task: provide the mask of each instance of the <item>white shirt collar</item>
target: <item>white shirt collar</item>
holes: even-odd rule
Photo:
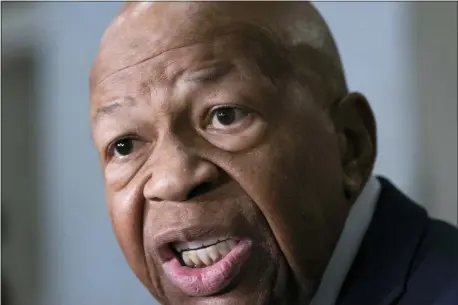
[[[361,244],[363,238],[372,219],[373,215],[379,196],[381,189],[380,184],[376,177],[371,176],[361,193],[351,208],[342,232],[335,249],[327,266],[318,289],[310,304],[311,305],[334,305],[339,294],[342,285],[355,258]]]

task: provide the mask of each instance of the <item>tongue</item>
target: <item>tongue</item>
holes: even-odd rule
[[[237,244],[237,242],[233,240],[227,240],[218,243],[214,245],[206,247],[196,250],[190,250],[182,252],[181,255],[183,261],[186,266],[193,267],[203,267],[212,265],[227,255]]]

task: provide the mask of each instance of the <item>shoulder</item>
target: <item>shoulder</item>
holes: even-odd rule
[[[457,228],[442,221],[429,219],[428,224],[414,257],[406,284],[406,290],[404,295],[404,299],[409,300],[409,304],[417,304],[454,305],[458,304],[458,232]]]
[[[338,304],[343,305],[365,304],[378,305],[384,304],[409,305],[458,305],[458,229],[442,221],[431,219],[424,208],[410,199],[385,178],[379,178],[382,188],[372,220],[349,272],[343,285],[338,300]]]
[[[437,262],[437,264],[443,264],[452,263],[458,266],[458,229],[455,227],[443,221],[430,219],[423,239],[418,249],[417,262],[421,267],[421,263],[433,262]],[[458,273],[458,270],[454,270]]]

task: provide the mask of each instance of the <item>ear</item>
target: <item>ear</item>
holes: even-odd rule
[[[358,93],[350,93],[343,99],[337,102],[333,105],[330,113],[336,129],[339,139],[339,144],[343,174],[343,180],[344,188],[347,199],[351,201],[356,198],[371,174],[374,166],[376,155],[376,125],[373,113],[365,97]]]

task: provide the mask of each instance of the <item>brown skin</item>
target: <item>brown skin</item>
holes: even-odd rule
[[[127,4],[106,33],[91,74],[91,108],[93,135],[104,172],[109,209],[116,236],[131,268],[146,287],[163,304],[307,304],[313,296],[340,234],[350,207],[370,175],[375,159],[375,122],[370,108],[363,95],[347,92],[337,50],[323,20],[309,3],[159,3],[143,6],[139,4]],[[158,247],[175,236],[195,236],[215,232],[219,235],[236,236],[251,239],[254,246],[251,255],[234,282],[222,292],[214,296],[189,297],[177,289],[164,277]],[[214,114],[216,109],[225,106],[235,119],[223,125]],[[132,147],[119,153],[120,143]]]

